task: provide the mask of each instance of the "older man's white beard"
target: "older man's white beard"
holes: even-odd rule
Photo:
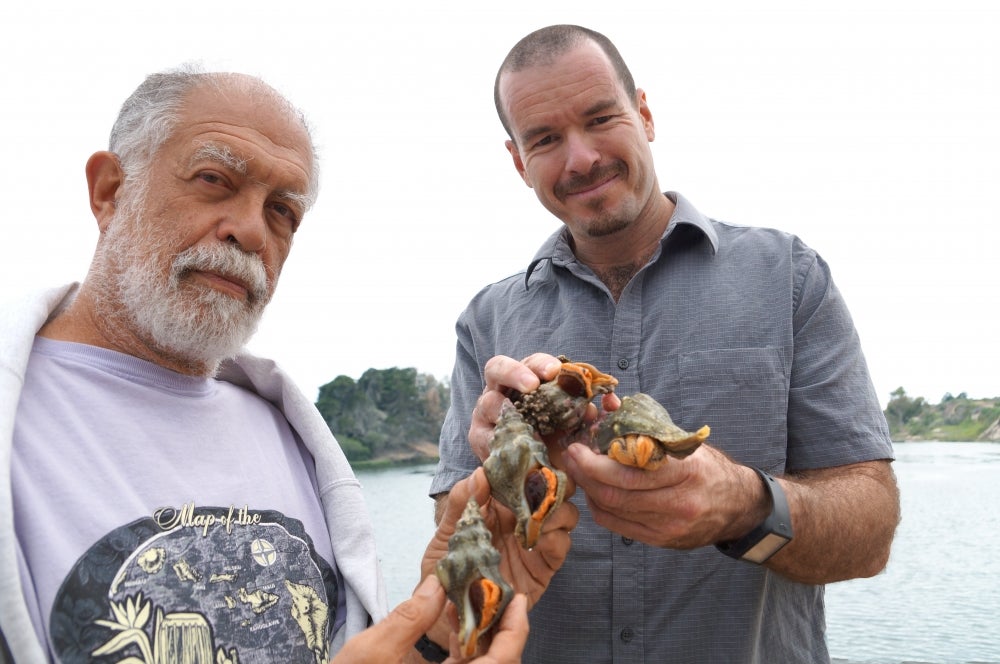
[[[220,362],[238,353],[255,332],[271,294],[263,262],[255,255],[244,252],[233,243],[191,247],[174,257],[166,284],[162,272],[163,256],[169,252],[170,239],[164,236],[164,230],[173,227],[172,223],[158,223],[129,210],[120,209],[103,242],[104,264],[107,268],[105,286],[113,288],[121,311],[127,315],[131,328],[155,348],[188,362],[205,363],[213,373]],[[189,282],[192,271],[202,271],[223,275],[247,286],[247,300],[243,301],[211,288]]]

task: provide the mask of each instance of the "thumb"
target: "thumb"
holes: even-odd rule
[[[411,597],[398,605],[385,619],[349,640],[330,664],[394,663],[401,661],[410,655],[417,641],[439,618],[445,605],[446,599],[444,590],[436,576],[430,574],[417,588]]]
[[[444,511],[439,526],[439,533],[446,541],[454,532],[455,524],[464,512],[470,497],[475,498],[481,508],[490,498],[490,486],[485,474],[485,470],[480,466],[469,476],[455,484],[449,493]]]

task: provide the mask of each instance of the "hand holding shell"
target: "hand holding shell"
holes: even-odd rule
[[[437,563],[435,572],[457,610],[459,621],[459,638],[464,656],[469,657],[475,653],[479,639],[490,631],[499,620],[513,596],[513,590],[500,574],[499,567],[501,555],[491,544],[492,534],[483,521],[476,498],[470,498],[449,542],[449,553]]]

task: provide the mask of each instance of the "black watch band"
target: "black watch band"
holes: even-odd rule
[[[415,648],[426,661],[439,663],[444,662],[449,656],[449,652],[436,643],[432,641],[424,633],[415,645]]]
[[[794,538],[788,504],[780,483],[770,475],[756,468],[751,467],[761,478],[771,498],[772,506],[771,512],[765,520],[742,538],[716,544],[717,548],[727,556],[761,565]]]

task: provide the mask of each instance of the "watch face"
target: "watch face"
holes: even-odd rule
[[[760,564],[766,561],[786,544],[791,540],[783,535],[775,533],[768,533],[742,556],[742,559],[753,563]]]

